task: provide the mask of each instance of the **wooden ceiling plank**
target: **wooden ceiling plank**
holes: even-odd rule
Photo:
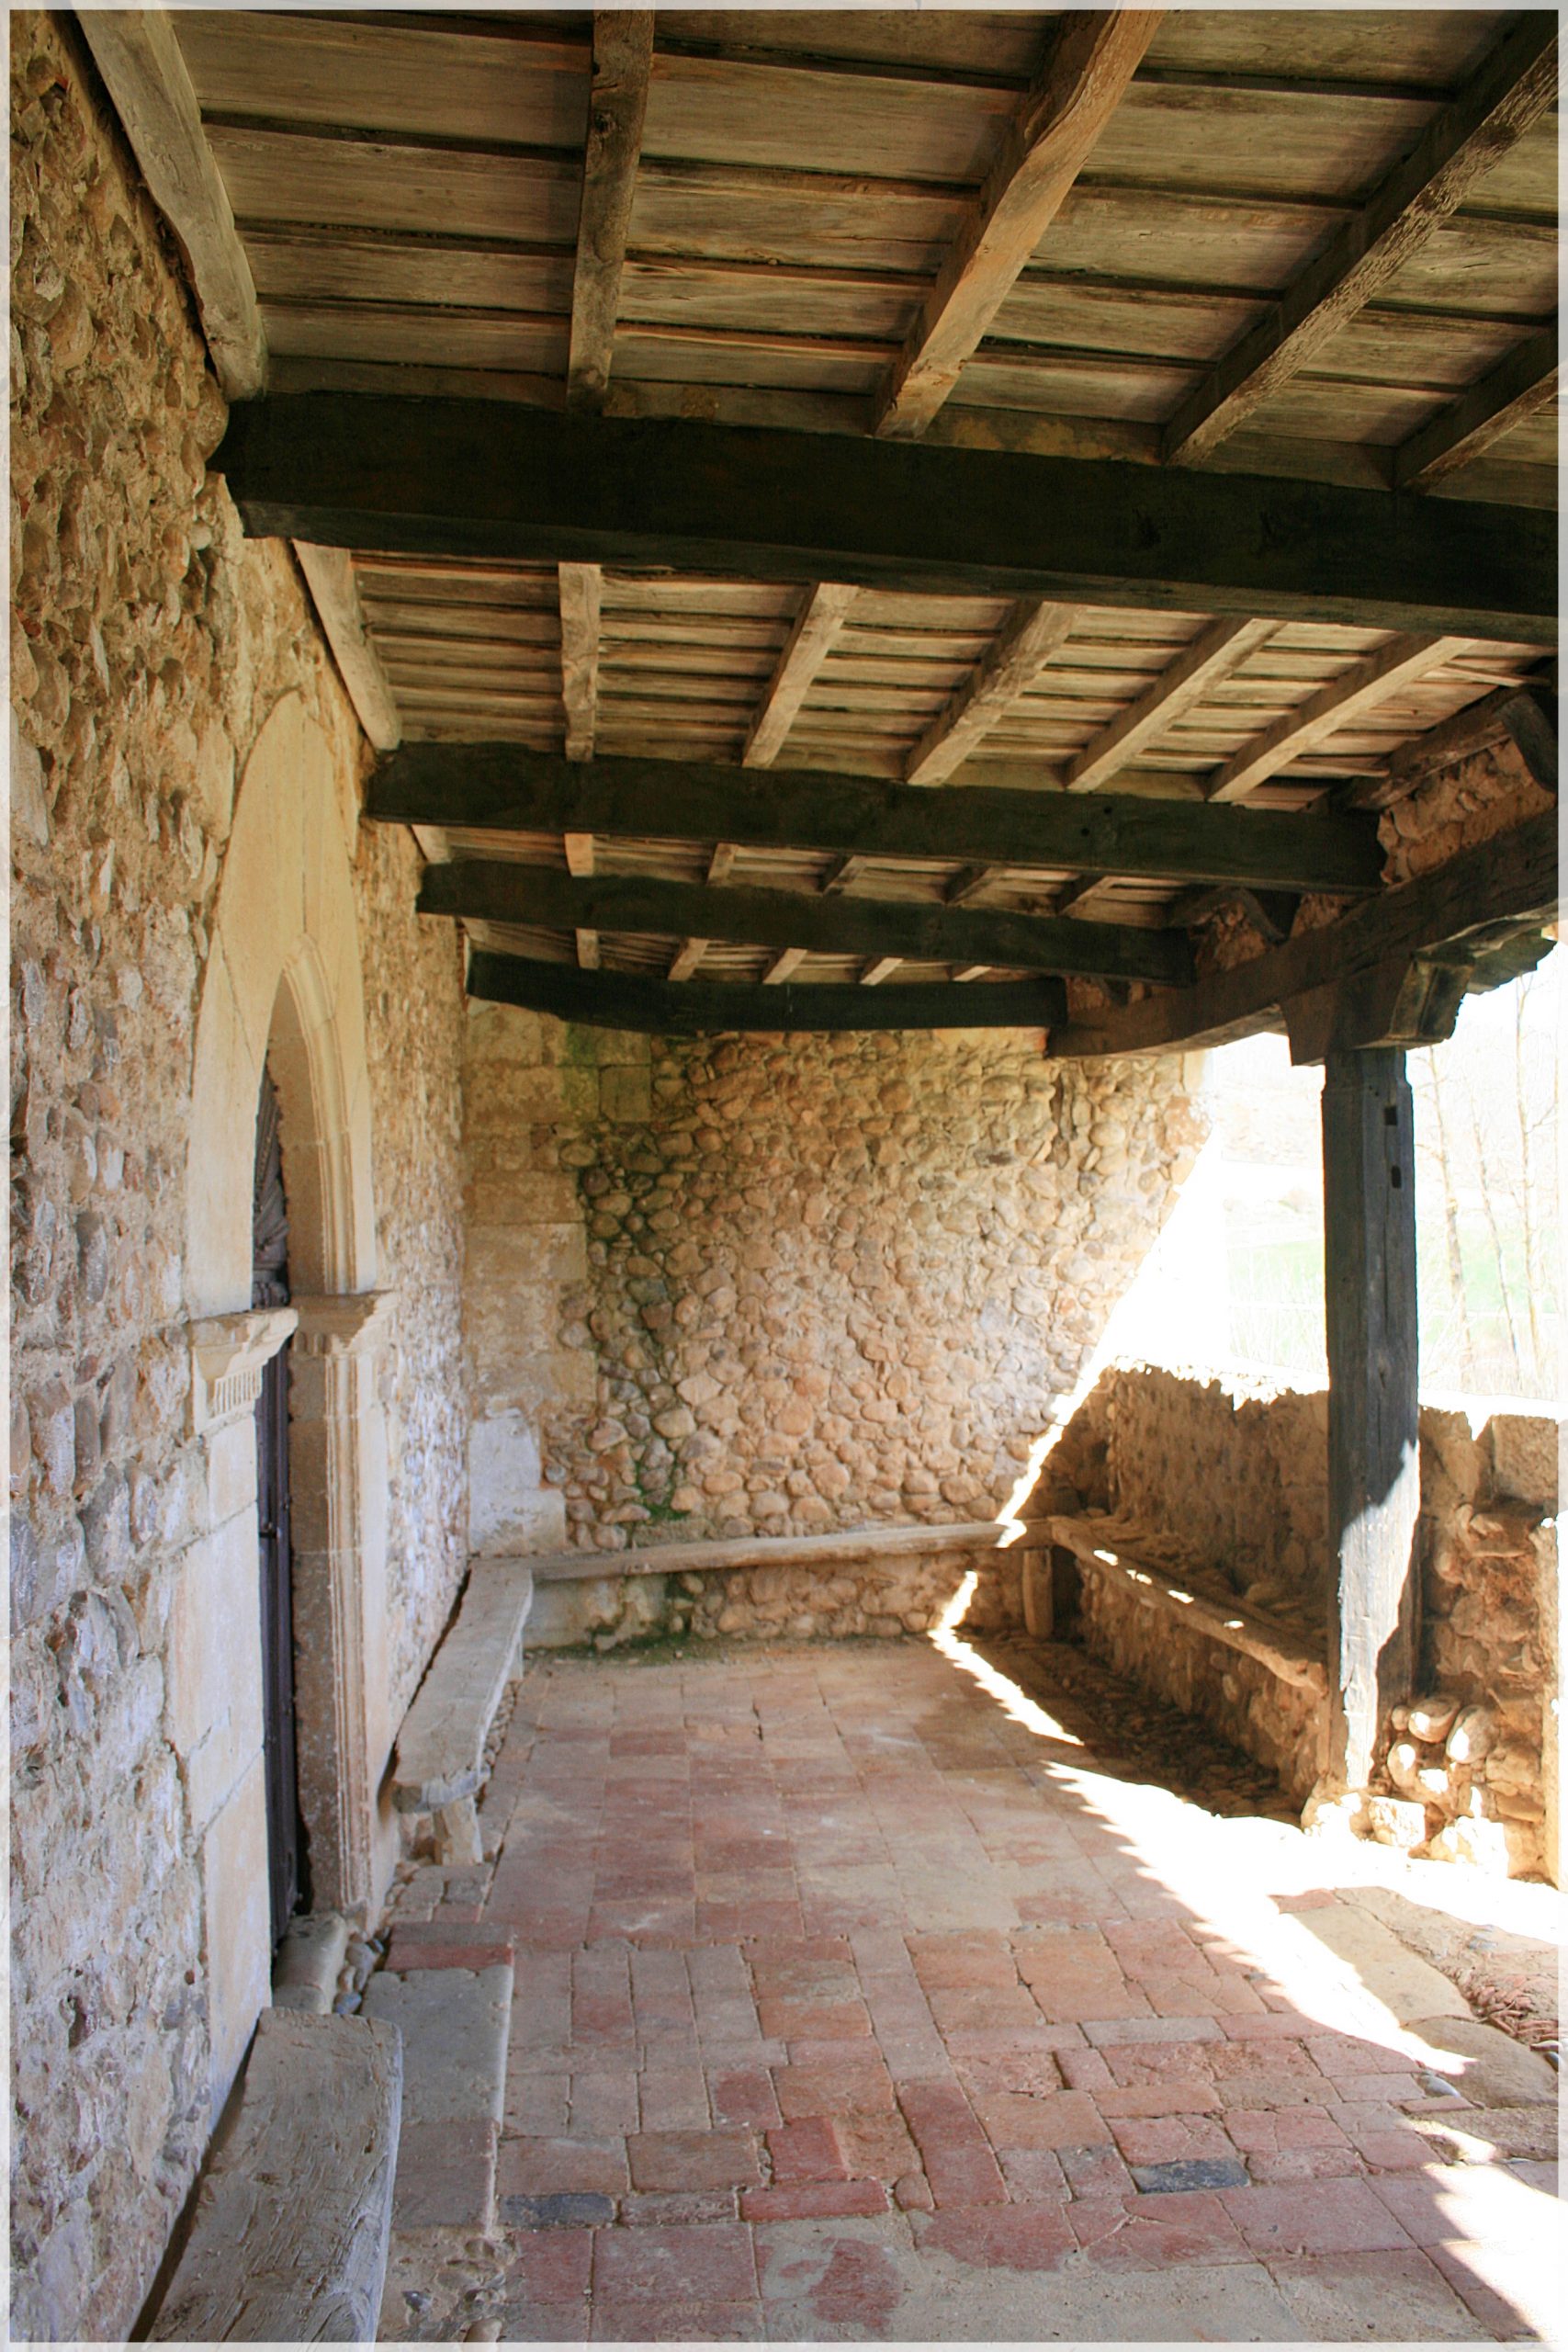
[[[873,959],[867,963],[859,975],[859,985],[865,987],[880,986],[897,971],[904,959],[891,956]]]
[[[972,674],[920,738],[906,766],[905,782],[921,786],[940,784],[955,770],[1031,684],[1072,631],[1077,617],[1076,608],[1043,599],[1021,600]]]
[[[1549,326],[1522,342],[1500,365],[1395,448],[1393,457],[1393,488],[1427,490],[1486,452],[1518,424],[1556,403],[1559,378],[1558,326],[1555,318]]]
[[[1165,429],[1161,452],[1166,463],[1198,464],[1295,375],[1433,235],[1506,150],[1537,122],[1555,99],[1557,70],[1556,15],[1541,10],[1523,12],[1461,92],[1434,119],[1410,153],[1389,173],[1363,209],[1353,214],[1249,333],[1246,334],[1183,400]]]
[[[773,957],[761,976],[761,986],[780,986],[788,981],[793,974],[806,959],[806,949],[785,948]]]
[[[956,907],[968,905],[982,894],[997,878],[1002,868],[993,862],[968,865],[961,868],[946,888],[943,894],[944,903]]]
[[[690,983],[681,987],[639,976],[601,972],[591,978],[559,964],[480,949],[470,955],[467,993],[477,1000],[516,1004],[576,1022],[665,1035],[699,1035],[721,1031],[818,1032],[997,1027],[1047,1030],[1066,1018],[1066,994],[1060,983],[1047,978],[961,989],[950,983],[931,982],[872,990],[852,984],[784,984],[787,975],[764,975],[764,986]]]
[[[1224,763],[1207,784],[1205,797],[1211,802],[1238,801],[1300,756],[1347,727],[1354,718],[1468,648],[1463,638],[1395,638],[1281,717]]]
[[[595,410],[604,404],[611,376],[621,279],[637,179],[651,66],[653,11],[597,11],[593,12],[592,62],[572,299],[567,398],[572,406]]]
[[[378,752],[391,750],[400,742],[401,732],[395,694],[376,648],[368,634],[348,551],[296,540],[294,549],[322,629],[347,693],[368,741]]]
[[[1059,18],[1049,56],[1021,103],[981,191],[894,367],[874,428],[885,437],[912,437],[922,432],[940,409],[1024,266],[1031,260],[1140,62],[1164,14],[1163,10],[1070,11]]]
[[[741,760],[746,766],[768,766],[776,758],[816,676],[840,631],[859,592],[854,586],[821,581],[811,587],[803,599],[784,647],[748,731]]]
[[[220,384],[230,401],[246,401],[262,392],[267,369],[266,342],[251,267],[236,228],[231,202],[203,127],[199,102],[177,41],[172,15],[165,9],[123,10],[83,9],[76,20],[113,102],[147,187],[183,249],[199,319]]]
[[[1148,688],[1098,732],[1068,764],[1064,780],[1068,791],[1080,792],[1096,788],[1146,748],[1276,632],[1278,624],[1268,620],[1222,618],[1211,624]]]
[[[916,858],[1142,876],[1180,884],[1245,882],[1265,887],[1365,892],[1377,888],[1382,860],[1372,820],[1360,816],[1303,817],[1229,810],[1204,803],[1122,794],[1075,795],[984,785],[935,793],[830,771],[774,770],[766,795],[757,793],[755,773],[739,767],[659,758],[602,757],[588,764],[507,742],[407,742],[384,759],[369,786],[368,814],[380,820],[560,834],[571,829],[644,839],[656,822],[660,839],[892,859]]]
[[[814,891],[749,888],[719,889],[645,874],[603,875],[579,882],[551,868],[509,861],[465,859],[427,868],[418,901],[421,912],[512,925],[705,939],[768,948],[886,960],[890,970],[901,962],[982,961],[1005,968],[1134,978],[1168,987],[1190,978],[1190,959],[1184,941],[1171,931],[997,911],[957,910],[926,901],[841,896],[827,899]]]
[[[1441,498],[1404,500],[1319,483],[1182,469],[674,421],[572,416],[508,402],[315,391],[236,403],[216,459],[250,533],[444,559],[582,560],[799,582],[830,580],[923,595],[1044,596],[1086,605],[1223,613],[1551,644],[1558,627],[1555,527],[1535,511]]]
[[[824,876],[819,886],[823,895],[830,895],[845,889],[859,877],[872,861],[861,855],[848,854],[837,858]]]
[[[600,944],[598,932],[588,928],[578,928],[575,933],[575,945],[578,966],[583,971],[596,971],[600,966]]]

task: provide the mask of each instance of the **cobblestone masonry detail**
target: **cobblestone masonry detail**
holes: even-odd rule
[[[466,1084],[470,1235],[465,1321],[474,1392],[474,1537],[479,1549],[621,1549],[671,1541],[987,1517],[1007,1498],[1057,1397],[1071,1390],[1109,1312],[1150,1246],[1203,1136],[1178,1061],[1058,1067],[1042,1060],[1037,1037],[952,1035],[755,1038],[688,1045],[596,1034],[503,1007],[470,1012]]]

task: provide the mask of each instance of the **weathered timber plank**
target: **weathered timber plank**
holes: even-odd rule
[[[931,982],[868,990],[854,985],[780,983],[773,987],[694,983],[677,984],[604,972],[586,976],[567,966],[481,951],[469,956],[468,996],[553,1013],[561,1019],[648,1034],[691,1036],[728,1031],[802,1032],[882,1031],[994,1027],[1048,1029],[1066,1016],[1066,997],[1060,982],[1051,979],[966,986]]]
[[[938,411],[1059,209],[1101,130],[1117,107],[1165,12],[1131,9],[1068,12],[1057,20],[1047,62],[1027,93],[892,372],[874,427],[884,436],[913,435],[922,431]]]
[[[561,650],[561,691],[567,717],[566,756],[575,761],[587,761],[592,757],[595,729],[600,652],[603,571],[597,564],[564,561],[558,566]]]
[[[1521,13],[1462,92],[1432,121],[1415,147],[1295,279],[1256,327],[1235,345],[1182,401],[1166,428],[1162,447],[1166,462],[1197,463],[1285,384],[1440,227],[1475,184],[1543,114],[1556,95],[1556,17],[1543,10]]]
[[[1008,968],[1138,978],[1173,987],[1190,981],[1190,955],[1180,934],[993,910],[971,911],[941,905],[785,890],[706,887],[641,876],[601,875],[581,881],[545,867],[507,861],[466,861],[430,865],[424,872],[418,911],[496,922],[726,940],[740,944],[900,961],[984,962]]]
[[[932,721],[910,755],[905,770],[905,782],[927,787],[945,780],[1018,699],[1072,632],[1077,617],[1075,607],[1031,598],[1018,605],[970,677]]]
[[[527,1562],[536,1583],[580,1581],[605,1577],[722,1572],[778,1565],[818,1566],[864,1558],[867,1562],[899,1559],[950,1550],[1005,1550],[1040,1537],[1044,1522],[1021,1522],[1002,1518],[985,1521],[894,1526],[881,1525],[837,1531],[822,1535],[705,1539],[609,1555],[575,1552],[533,1556]]]
[[[1555,695],[1541,686],[1502,687],[1399,749],[1390,758],[1387,775],[1351,786],[1346,797],[1349,806],[1382,809],[1406,797],[1427,778],[1506,740],[1517,745],[1535,781],[1554,793],[1557,789],[1558,739]]]
[[[829,772],[773,770],[765,794],[744,768],[609,756],[584,765],[516,745],[406,743],[381,762],[369,786],[368,814],[386,821],[560,834],[568,831],[885,858],[925,858],[1147,877],[1175,883],[1247,883],[1262,887],[1362,893],[1377,889],[1382,865],[1373,820],[1359,815],[1298,815],[1121,795],[1070,795],[984,786],[932,791]]]
[[[632,211],[650,73],[653,39],[653,11],[595,11],[592,17],[592,63],[572,300],[567,398],[575,405],[593,409],[603,404],[610,379],[622,273]]]
[[[795,971],[807,959],[807,950],[799,948],[786,948],[773,957],[761,976],[761,986],[780,987],[790,980]]]
[[[394,1807],[400,1811],[424,1814],[474,1794],[484,1780],[483,1748],[501,1695],[513,1671],[533,1590],[525,1561],[479,1558],[473,1563],[457,1614],[443,1637],[399,1733],[391,1784]]]
[[[1206,797],[1213,802],[1237,801],[1298,758],[1348,727],[1354,718],[1466,650],[1466,639],[1447,637],[1394,639],[1278,719],[1261,734],[1233,755],[1206,784]]]
[[[183,249],[201,324],[221,388],[231,401],[245,401],[260,393],[266,376],[266,344],[254,283],[224,183],[206,140],[199,103],[175,35],[174,18],[166,9],[116,10],[84,9],[76,20],[102,76],[148,187]]]
[[[874,958],[868,962],[859,974],[859,985],[863,987],[879,987],[886,982],[906,959],[896,956],[886,956]]]
[[[937,594],[1042,595],[1084,605],[1224,612],[1552,644],[1556,627],[1556,526],[1538,511],[1382,493],[1259,477],[701,424],[558,413],[502,401],[312,391],[238,403],[216,458],[249,532],[393,553],[521,560],[582,560],[815,583],[822,579]]]
[[[670,982],[676,983],[686,981],[694,976],[711,942],[707,938],[692,937],[685,940],[671,961],[665,976]]]
[[[1050,1541],[1070,1550],[1086,1569],[1142,1605],[1234,1651],[1258,1660],[1286,1683],[1325,1695],[1327,1679],[1324,1664],[1284,1627],[1271,1627],[1235,1605],[1216,1603],[1186,1584],[1180,1575],[1139,1556],[1135,1531],[1129,1544],[1119,1522],[1053,1514],[1043,1524]]]
[[[1052,1052],[1070,1057],[1159,1052],[1245,1035],[1275,1025],[1280,1010],[1291,1001],[1402,957],[1466,963],[1493,944],[1498,929],[1525,928],[1556,920],[1558,883],[1556,818],[1548,814],[1458,856],[1429,876],[1367,900],[1336,922],[1296,935],[1280,947],[1232,969],[1209,976],[1191,989],[1148,999],[1117,1012],[1076,1020],[1053,1036]]]
[[[858,592],[853,586],[826,582],[815,583],[805,599],[747,735],[741,761],[748,766],[769,766],[778,754],[817,673],[839,635]]]
[[[368,741],[378,752],[396,748],[401,733],[395,695],[378,651],[368,635],[348,551],[297,540],[294,549],[322,628],[345,688]]]
[[[198,2187],[189,2235],[150,2333],[152,2341],[372,2342],[385,2276],[402,2097],[402,2038],[393,2028],[367,2018],[271,2007],[262,2010],[232,2122],[210,2153]]]
[[[1066,790],[1077,792],[1097,788],[1153,742],[1277,631],[1273,621],[1220,619],[1205,629],[1146,690],[1098,732],[1068,763],[1064,779]]]
[[[1394,489],[1427,489],[1485,453],[1517,424],[1557,401],[1559,368],[1559,327],[1554,318],[1550,326],[1525,339],[1499,366],[1393,449],[1393,481]]]
[[[1420,1501],[1414,1120],[1403,1050],[1330,1054],[1323,1094],[1326,1341],[1329,1375],[1328,1415],[1329,1541],[1337,1568],[1329,1590],[1329,1777],[1341,1789],[1362,1789],[1370,1778],[1383,1713],[1411,1693],[1415,1664],[1416,1593],[1413,1570]]]

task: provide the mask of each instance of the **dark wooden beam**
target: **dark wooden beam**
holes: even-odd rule
[[[1557,96],[1557,13],[1544,9],[1521,12],[1461,94],[1432,120],[1411,151],[1266,311],[1187,396],[1165,429],[1162,447],[1167,463],[1198,464],[1289,381],[1438,230],[1476,183],[1544,113]]]
[[[995,1028],[1047,1029],[1066,1015],[1062,983],[1046,978],[1013,983],[935,983],[868,989],[856,985],[781,983],[772,988],[694,982],[679,984],[603,971],[588,976],[568,966],[478,951],[469,958],[468,995],[551,1013],[563,1020],[655,1035],[692,1036],[732,1030],[779,1033]]]
[[[1518,749],[1534,781],[1554,795],[1558,788],[1557,695],[1550,686],[1528,682],[1519,686],[1500,688],[1401,747],[1391,756],[1386,775],[1355,781],[1343,797],[1348,806],[1379,810],[1404,798],[1429,778],[1481,752],[1510,741]]]
[[[1125,795],[1072,795],[988,787],[930,790],[815,770],[773,770],[761,791],[754,771],[615,756],[582,763],[507,744],[407,742],[381,762],[370,783],[367,814],[380,820],[500,831],[593,833],[884,858],[930,858],[1207,884],[1238,882],[1264,887],[1359,894],[1377,890],[1382,867],[1374,820],[1363,815],[1264,811]]]
[[[464,860],[427,866],[418,899],[418,911],[505,924],[697,938],[872,959],[968,964],[1092,977],[1120,977],[1179,987],[1191,978],[1190,954],[1183,935],[1174,933],[998,911],[970,911],[936,905],[799,891],[712,888],[625,874],[576,879],[553,869],[509,861]]]
[[[1030,263],[1099,137],[1119,105],[1165,12],[1127,9],[1064,12],[1048,29],[1049,51],[1042,70],[1027,92],[894,368],[878,409],[875,431],[889,437],[919,435],[941,408],[1022,270]]]
[[[634,197],[651,65],[654,12],[594,11],[592,59],[574,277],[568,376],[568,400],[574,405],[596,410],[604,402],[611,373],[620,286]]]
[[[1190,989],[1143,1000],[1123,1011],[1077,1018],[1053,1039],[1053,1052],[1076,1056],[1161,1052],[1226,1041],[1277,1025],[1290,1002],[1389,966],[1402,975],[1412,963],[1443,964],[1473,972],[1510,935],[1556,920],[1558,884],[1556,820],[1553,814],[1540,817],[1455,858],[1422,879],[1379,894],[1334,923],[1298,933],[1282,945],[1233,968],[1209,975]],[[1375,1003],[1388,1012],[1424,1010],[1415,991],[1379,988]],[[1410,1042],[1374,1034],[1355,1043]],[[1339,1027],[1337,1044],[1352,1043]]]
[[[1395,489],[1427,489],[1485,453],[1516,425],[1556,401],[1559,378],[1558,327],[1555,318],[1548,327],[1523,341],[1495,370],[1448,405],[1393,451],[1393,484]]]
[[[1416,1660],[1416,1543],[1420,1505],[1414,1113],[1402,1050],[1330,1054],[1323,1095],[1330,1546],[1336,1561],[1329,1607],[1329,1784],[1337,1791],[1360,1790],[1368,1783],[1386,1710],[1411,1694]]]
[[[1545,644],[1555,642],[1557,586],[1555,518],[1540,512],[1249,476],[702,424],[558,413],[502,401],[313,391],[237,404],[217,458],[249,532],[386,553],[671,566],[679,571],[1091,604],[1260,615]]]

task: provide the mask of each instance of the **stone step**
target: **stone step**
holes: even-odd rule
[[[385,2278],[401,2108],[401,2036],[388,2020],[275,2008],[263,2011],[237,2099],[209,2150],[185,2246],[150,2334],[153,2341],[215,2342],[365,2341],[374,2336]]]
[[[460,2226],[484,2233],[493,2224],[496,2152],[502,2114],[513,1977],[512,1938],[476,1927],[410,1922],[396,1928],[386,1968],[371,1977],[363,1996],[366,2016],[401,2030],[404,2051],[402,2128],[391,2219],[395,2232]]]

